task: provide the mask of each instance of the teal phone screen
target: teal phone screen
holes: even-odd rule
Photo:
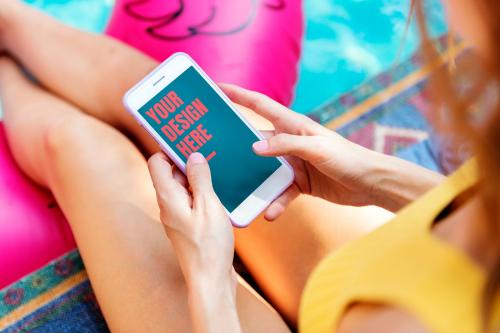
[[[259,139],[242,121],[194,68],[190,67],[139,110],[141,115],[161,136],[168,145],[186,162],[188,157],[194,152],[201,152],[209,162],[212,174],[214,190],[227,210],[231,212],[240,204],[280,167],[281,163],[275,158],[260,157],[253,152],[251,145]]]

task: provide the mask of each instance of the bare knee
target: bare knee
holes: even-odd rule
[[[95,133],[97,121],[88,116],[81,114],[69,114],[55,120],[44,129],[42,135],[44,153],[46,156],[49,164],[56,162],[62,157],[76,152],[84,146],[96,139]]]
[[[123,170],[127,167],[127,172],[141,172],[145,167],[145,160],[136,146],[125,136],[116,129],[90,116],[78,113],[69,113],[45,126],[42,135],[44,160],[47,162],[45,171],[50,183],[51,177],[59,175],[87,171],[102,173],[109,172],[113,170]]]

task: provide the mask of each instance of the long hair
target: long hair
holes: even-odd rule
[[[470,143],[478,161],[481,180],[478,189],[484,211],[487,218],[488,233],[491,237],[490,242],[496,257],[495,265],[489,273],[489,278],[484,290],[483,309],[485,324],[488,325],[491,318],[493,304],[500,286],[500,217],[500,107],[499,103],[500,91],[500,0],[474,0],[481,12],[482,18],[488,29],[488,39],[491,53],[487,60],[471,53],[458,69],[456,74],[451,74],[448,67],[443,66],[436,71],[430,79],[430,89],[436,112],[433,123],[441,131],[449,131]],[[421,0],[412,0],[411,16],[416,17],[422,40],[422,48],[428,63],[436,63],[440,56],[434,47],[428,33],[425,21],[425,9]],[[464,89],[456,81],[465,82],[468,87]],[[460,76],[461,80],[457,80],[456,75]]]

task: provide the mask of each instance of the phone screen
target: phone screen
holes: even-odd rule
[[[172,149],[186,162],[192,152],[201,152],[209,162],[211,170],[214,189],[219,198],[228,211],[232,212],[238,206],[282,165],[277,158],[260,157],[253,152],[251,145],[259,139],[233,111],[218,94],[198,72],[194,67],[190,67],[140,109],[139,113],[155,130]]]

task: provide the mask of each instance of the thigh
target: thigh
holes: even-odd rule
[[[187,302],[187,293],[185,283],[173,251],[159,221],[159,211],[146,163],[140,152],[118,132],[92,119],[73,119],[68,125],[55,130],[49,140],[50,169],[49,184],[70,223],[97,296],[111,328],[118,332],[157,331],[186,332],[191,330]],[[238,307],[243,326],[247,332],[286,331],[280,316],[246,286],[240,283],[238,290]]]
[[[293,325],[297,322],[298,312],[301,294],[310,274],[321,259],[350,241],[358,238],[381,225],[393,217],[392,213],[377,207],[349,207],[336,205],[314,197],[302,195],[289,206],[281,218],[273,222],[266,222],[261,215],[248,228],[236,230],[236,247],[239,255],[261,288],[281,314]],[[260,117],[250,110],[242,108],[241,110],[247,119],[257,128],[261,130],[272,130],[272,124]]]
[[[0,87],[5,108],[5,122],[10,146],[16,154],[16,159],[23,169],[51,189],[70,224],[104,315],[111,329],[118,332],[191,332],[190,316],[188,312],[186,286],[172,249],[160,223],[158,206],[144,157],[130,141],[116,130],[95,119],[81,113],[74,107],[41,90],[25,80],[14,67],[0,60]],[[278,314],[246,285],[241,282],[238,287],[237,299],[239,312],[245,332],[285,332],[289,330]]]
[[[296,199],[287,209],[282,217],[273,222],[267,222],[261,217],[252,223],[250,227],[236,232],[236,247],[239,255],[261,288],[269,298],[271,302],[292,325],[296,324],[298,317],[298,312],[301,295],[310,274],[317,264],[327,255],[349,242],[365,234],[389,220],[393,214],[377,207],[366,207],[362,208],[341,206],[333,204],[317,198],[303,195]]]

